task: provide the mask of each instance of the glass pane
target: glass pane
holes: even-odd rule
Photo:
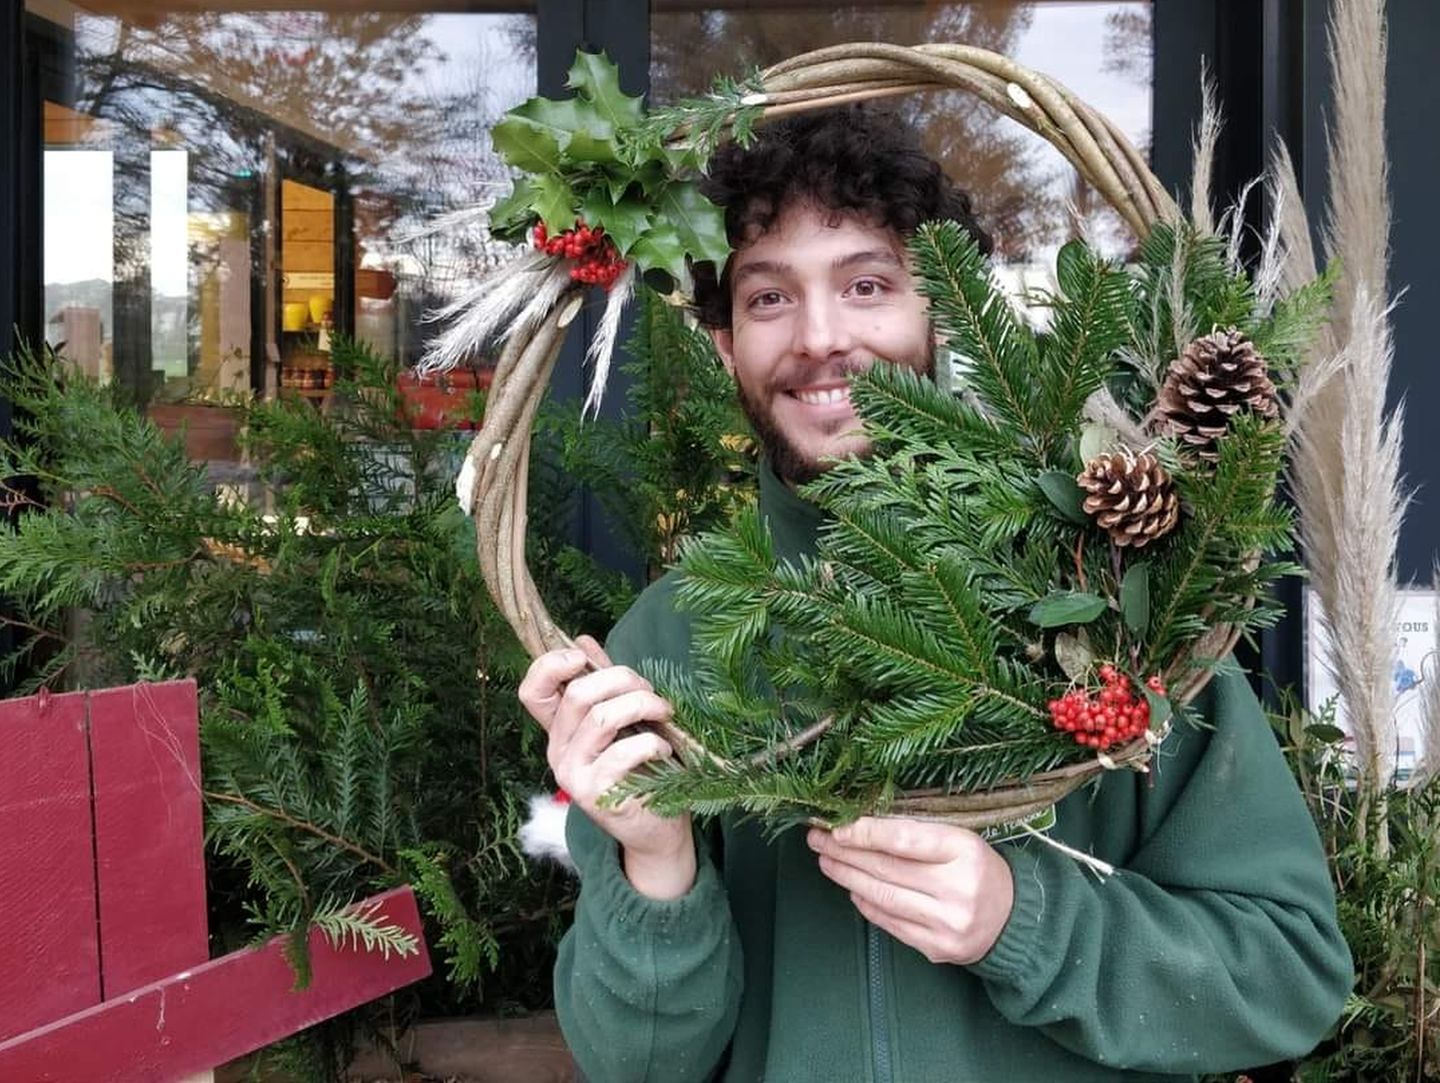
[[[910,44],[938,41],[965,43],[1005,54],[1062,82],[1084,100],[1110,117],[1144,152],[1149,150],[1152,53],[1149,0],[1042,0],[1026,3],[996,0],[969,3],[853,4],[836,7],[814,3],[765,4],[737,0],[693,8],[655,11],[652,23],[652,89],[659,102],[705,91],[715,74],[738,75],[823,46],[862,41]],[[1089,233],[1107,254],[1122,255],[1132,244],[1121,220],[1076,178],[1069,164],[1045,142],[961,91],[908,96],[890,103],[919,125],[928,147],[955,180],[972,193],[981,222],[996,238],[996,257],[1023,284],[1023,267],[1048,268],[1059,246],[1079,232]]]
[[[533,14],[358,10],[332,2],[325,11],[164,11],[164,6],[31,0],[27,48],[38,54],[45,105],[44,252],[47,338],[87,371],[124,382],[143,395],[212,400],[237,392],[276,392],[288,367],[325,365],[329,332],[353,332],[402,362],[418,358],[432,329],[422,315],[493,263],[500,249],[473,226],[426,230],[439,216],[477,201],[508,176],[489,145],[488,128],[504,111],[535,92]]]

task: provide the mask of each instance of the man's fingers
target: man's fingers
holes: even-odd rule
[[[930,896],[911,889],[882,881],[862,870],[822,854],[820,858],[820,870],[830,879],[856,897],[864,900],[877,909],[902,919],[929,927],[940,927],[944,925],[939,903]]]
[[[852,893],[851,898],[852,903],[864,918],[896,939],[920,952],[933,962],[939,962],[944,956],[939,939],[933,931],[927,927],[905,919],[879,908],[865,899]]]
[[[672,713],[670,703],[648,689],[636,689],[597,703],[577,726],[565,754],[583,762],[594,760],[613,742],[615,735],[626,727],[642,722],[668,721]]]
[[[931,888],[936,867],[935,863],[918,861],[881,851],[844,846],[834,839],[831,832],[812,827],[806,841],[818,854],[854,867],[879,880],[903,886],[927,894],[932,894]]]
[[[546,729],[550,729],[566,684],[585,671],[588,665],[586,656],[582,650],[557,650],[544,653],[532,662],[518,689],[518,697],[526,710]]]
[[[611,744],[590,766],[589,776],[591,796],[597,797],[607,791],[632,771],[646,763],[669,757],[674,754],[669,744],[656,733],[646,732],[624,738]]]
[[[597,669],[607,668],[614,665],[597,640],[588,635],[580,635],[574,640],[575,644],[588,658]]]
[[[977,835],[962,828],[949,825],[899,818],[864,817],[831,832],[834,840],[843,846],[884,852],[914,861],[946,864],[976,847],[977,842],[983,844]]]
[[[551,718],[549,755],[552,768],[559,759],[568,755],[567,748],[579,726],[596,704],[635,690],[650,690],[649,683],[627,667],[613,666],[574,678],[565,688]]]

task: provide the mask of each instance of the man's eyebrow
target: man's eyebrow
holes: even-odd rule
[[[904,267],[903,262],[892,248],[876,248],[851,252],[834,260],[832,266],[836,271],[859,264],[877,263],[895,267]],[[744,263],[736,269],[732,277],[732,283],[738,283],[748,276],[763,275],[781,276],[794,271],[790,264],[772,260],[757,260]]]
[[[744,263],[733,272],[732,283],[738,283],[746,277],[754,275],[768,275],[781,276],[793,270],[789,264],[777,261],[767,260],[759,260]]]
[[[876,263],[884,264],[895,267],[904,267],[903,262],[893,249],[887,248],[878,248],[853,252],[836,259],[833,264],[834,269],[843,269],[857,264]]]

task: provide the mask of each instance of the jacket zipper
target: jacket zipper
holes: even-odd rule
[[[872,1069],[873,1083],[893,1083],[891,1044],[888,1029],[888,1010],[885,983],[885,942],[880,929],[865,921],[868,995],[872,1046]]]

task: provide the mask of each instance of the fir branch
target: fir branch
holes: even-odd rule
[[[923,224],[909,246],[921,279],[920,290],[930,300],[936,324],[946,338],[971,364],[966,385],[974,391],[995,420],[1011,425],[1025,434],[1035,435],[1026,376],[1035,370],[1036,353],[1034,340],[1010,307],[1009,301],[990,278],[988,266],[974,238],[953,221]]]

